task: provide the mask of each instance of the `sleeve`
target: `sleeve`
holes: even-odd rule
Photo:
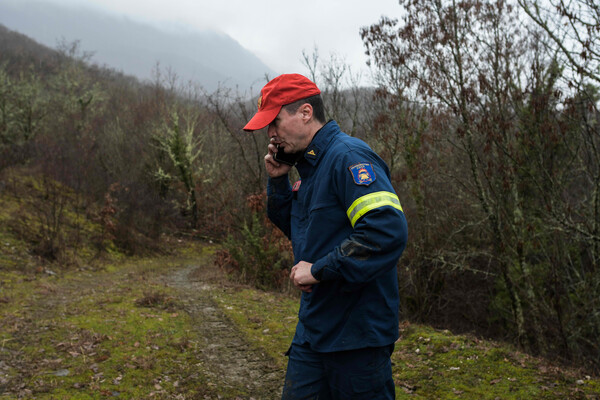
[[[311,268],[311,272],[315,278],[321,281],[341,279],[354,283],[365,283],[371,281],[395,266],[407,244],[407,223],[399,200],[391,184],[388,169],[384,162],[376,156],[361,155],[357,160],[355,155],[342,163],[346,169],[338,172],[340,178],[337,187],[341,202],[345,207],[348,220],[352,227],[352,232],[342,242],[326,255],[315,262]]]
[[[286,175],[275,178],[269,178],[267,186],[267,217],[289,238],[291,238],[291,212],[293,192],[289,180],[287,173]]]

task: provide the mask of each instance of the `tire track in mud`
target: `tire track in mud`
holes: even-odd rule
[[[190,265],[176,271],[169,277],[167,284],[176,289],[180,294],[180,299],[185,311],[189,313],[195,323],[195,328],[200,338],[198,366],[209,379],[209,385],[220,388],[219,392],[240,391],[247,394],[242,397],[232,397],[232,399],[280,399],[284,376],[284,371],[276,367],[274,362],[268,355],[253,347],[246,341],[243,334],[237,330],[235,326],[219,309],[212,298],[211,291],[217,287],[210,282],[216,280],[207,274],[208,268],[196,265]]]

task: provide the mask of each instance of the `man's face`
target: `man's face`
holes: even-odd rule
[[[305,150],[310,142],[309,134],[307,132],[306,124],[303,119],[302,106],[293,114],[289,114],[283,107],[277,116],[268,127],[267,132],[272,144],[280,145],[285,153],[293,153]]]

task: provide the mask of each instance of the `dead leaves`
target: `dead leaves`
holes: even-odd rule
[[[173,310],[181,308],[180,304],[177,303],[174,298],[162,292],[158,291],[151,292],[145,292],[142,298],[136,300],[135,305],[139,307],[145,307],[156,308],[164,310]]]
[[[71,335],[68,340],[60,342],[55,345],[56,349],[60,351],[64,351],[72,357],[84,356],[90,358],[97,356],[97,359],[101,361],[108,359],[108,355],[104,354],[97,355],[96,348],[100,344],[106,340],[110,340],[109,336],[96,333],[85,330],[80,330]]]

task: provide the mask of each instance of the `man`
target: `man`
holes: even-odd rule
[[[267,132],[270,139],[265,164],[268,175],[268,216],[292,241],[295,262],[289,278],[302,292],[299,319],[290,350],[282,399],[391,399],[395,397],[390,357],[399,334],[398,327],[399,298],[396,265],[407,241],[407,225],[400,203],[391,184],[388,167],[364,142],[343,133],[335,121],[326,122],[323,104],[318,87],[304,76],[297,74],[284,74],[267,83],[261,91],[257,112],[244,128],[248,132],[268,127]],[[301,179],[291,185],[287,175],[293,166],[277,160],[284,158],[292,159]]]

